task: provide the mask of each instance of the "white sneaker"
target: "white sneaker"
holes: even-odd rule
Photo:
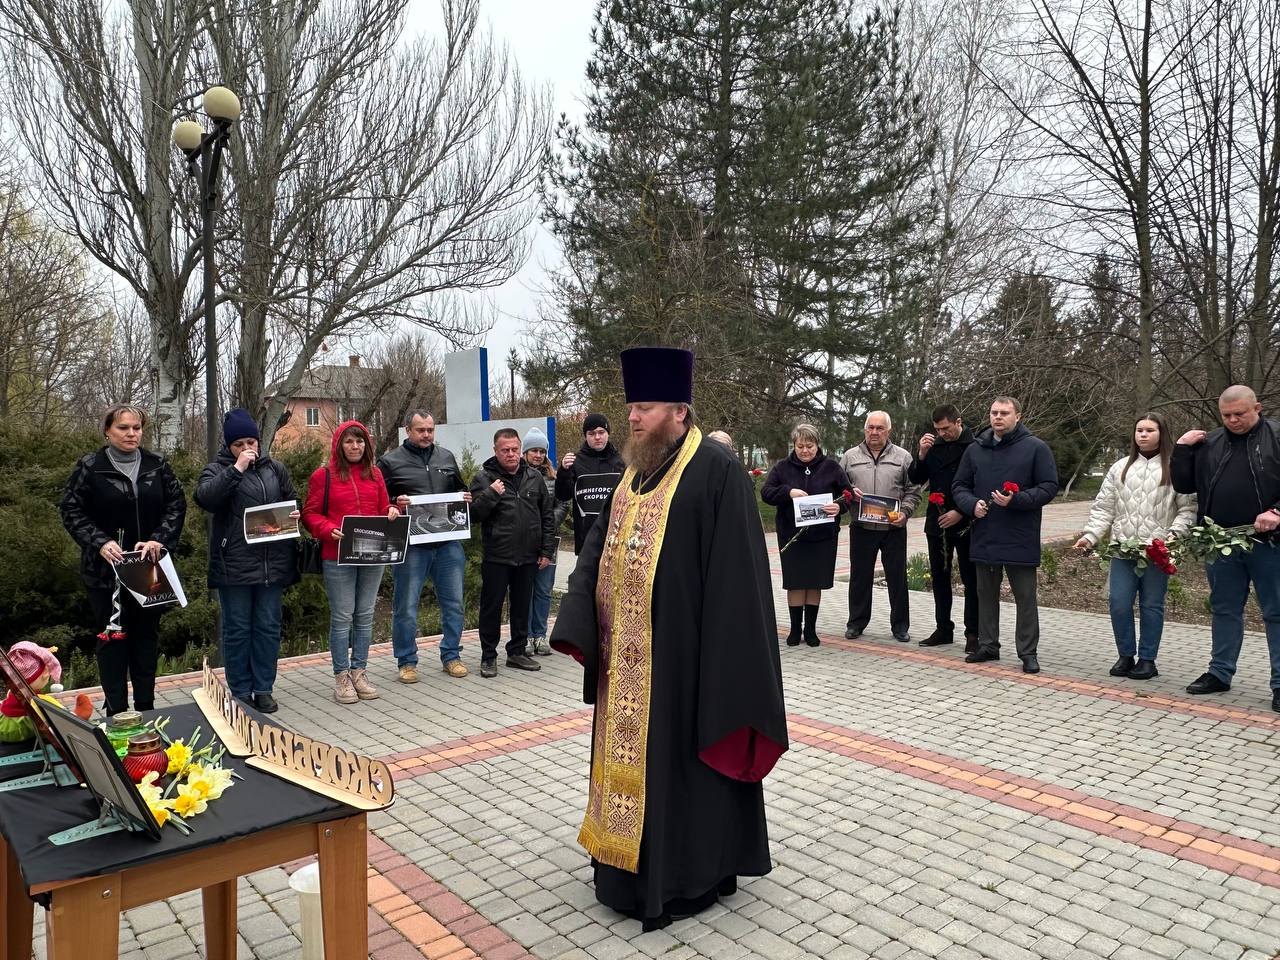
[[[550,656],[553,652],[546,637],[541,635],[540,637],[531,638],[531,643],[533,654],[540,656]]]
[[[359,697],[353,684],[351,675],[348,670],[335,675],[335,690],[334,695],[337,702],[343,704],[353,704],[359,701]]]

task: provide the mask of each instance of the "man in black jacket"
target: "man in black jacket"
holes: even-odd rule
[[[1000,396],[993,399],[990,409],[991,430],[983,432],[963,453],[952,489],[953,501],[964,514],[975,519],[970,534],[970,555],[975,565],[979,604],[979,648],[965,657],[968,663],[999,659],[1000,604],[999,595],[1001,580],[1007,575],[1016,605],[1015,647],[1025,673],[1039,673],[1038,644],[1037,569],[1041,560],[1041,512],[1059,491],[1056,463],[1049,447],[1020,423],[1021,405],[1015,398]]]
[[[935,609],[936,629],[919,644],[931,647],[953,643],[955,626],[951,618],[952,604],[952,558],[954,554],[964,589],[964,623],[965,653],[973,653],[978,647],[978,603],[975,568],[970,558],[969,541],[969,521],[955,505],[951,489],[963,452],[974,440],[972,433],[964,426],[957,408],[950,403],[935,407],[931,417],[935,433],[926,433],[919,442],[917,456],[908,470],[908,478],[915,484],[927,483],[929,492],[925,528]]]
[[[562,468],[557,474],[554,492],[556,501],[572,501],[575,555],[579,554],[588,532],[619,481],[626,467],[622,458],[610,441],[609,420],[601,413],[591,413],[583,421],[584,442],[577,453],[566,453],[562,460]]]
[[[468,671],[460,658],[463,621],[463,581],[465,554],[461,540],[452,540],[441,543],[409,545],[404,563],[392,566],[394,589],[392,635],[392,647],[397,663],[400,683],[417,683],[417,644],[418,610],[423,584],[430,575],[441,612],[442,635],[440,654],[444,671],[454,678],[466,677]],[[403,421],[408,435],[403,444],[377,461],[390,498],[402,513],[406,511],[410,495],[451,493],[464,490],[464,500],[470,499],[453,453],[435,443],[435,422],[430,412],[412,409]]]
[[[507,645],[507,667],[536,672],[541,665],[527,654],[528,618],[536,573],[553,561],[555,529],[554,515],[555,501],[541,474],[522,461],[520,435],[512,428],[502,428],[494,434],[494,457],[488,459],[472,480],[472,518],[482,523],[483,550],[481,595],[478,626],[482,650],[481,677],[496,677],[496,652],[500,633],[502,604],[510,593],[510,638]]]
[[[1212,652],[1208,671],[1187,687],[1189,694],[1206,694],[1229,690],[1243,642],[1243,613],[1252,581],[1263,614],[1271,667],[1272,709],[1280,713],[1280,536],[1276,531],[1280,524],[1280,421],[1261,418],[1261,406],[1252,388],[1235,384],[1221,394],[1218,409],[1224,426],[1213,431],[1191,430],[1179,437],[1170,465],[1172,483],[1177,493],[1198,494],[1198,520],[1209,519],[1224,527],[1252,526],[1257,542],[1249,552],[1235,551],[1205,564],[1210,587]]]

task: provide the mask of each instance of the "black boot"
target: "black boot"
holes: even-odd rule
[[[1120,656],[1108,673],[1114,677],[1127,677],[1135,666],[1135,658],[1131,656]]]
[[[791,629],[785,641],[788,646],[797,646],[801,643],[802,635],[802,621],[804,610],[804,606],[789,606],[789,611],[791,623]]]
[[[1154,660],[1145,659],[1139,658],[1127,675],[1129,679],[1138,680],[1147,680],[1157,677],[1159,674]]]
[[[804,629],[804,640],[806,644],[812,647],[816,647],[820,645],[820,639],[817,633],[816,626],[816,621],[819,608],[819,604],[807,604],[803,607],[805,624]]]

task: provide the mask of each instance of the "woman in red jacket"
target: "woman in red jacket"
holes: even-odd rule
[[[396,507],[390,505],[383,477],[374,463],[373,444],[365,426],[354,420],[341,423],[333,435],[330,463],[312,474],[301,519],[310,533],[322,542],[323,575],[331,613],[330,648],[335,676],[335,699],[343,705],[380,696],[366,676],[367,657],[372,635],[374,605],[385,565],[339,565],[337,561],[342,519],[346,516],[386,515],[391,520],[400,515]]]

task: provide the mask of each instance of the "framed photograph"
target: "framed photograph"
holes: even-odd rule
[[[344,516],[341,526],[342,538],[339,542],[338,565],[394,565],[404,562],[410,530],[410,518],[404,515],[389,521],[385,515],[371,516]]]
[[[101,804],[109,807],[132,831],[144,833],[153,840],[160,840],[160,828],[102,730],[65,710],[51,707],[46,713],[50,724],[66,744],[83,775],[83,782]]]
[[[298,509],[296,501],[290,500],[246,509],[243,516],[245,542],[253,544],[300,537],[299,520],[289,515]]]
[[[600,473],[578,476],[575,481],[573,500],[575,509],[581,517],[595,516],[600,513],[609,497],[620,481],[622,473]]]
[[[162,551],[159,561],[145,560],[140,550],[125,553],[113,566],[117,580],[128,589],[143,608],[177,603],[184,608],[188,603],[171,557],[167,551]]]
[[[430,494],[410,496],[407,513],[410,522],[409,543],[413,545],[443,542],[451,540],[469,539],[471,535],[469,509],[462,491],[444,494]]]
[[[0,678],[8,691],[12,691],[15,697],[27,712],[39,739],[51,749],[78,781],[84,780],[67,745],[46,718],[46,711],[53,712],[57,708],[45,701],[41,701],[9,658],[5,650],[0,647]]]
[[[859,501],[858,515],[857,519],[861,522],[879,523],[887,525],[891,523],[890,514],[898,512],[900,508],[900,503],[899,499],[864,494]]]
[[[792,499],[796,527],[835,523],[836,516],[830,516],[823,511],[824,506],[833,502],[832,494],[820,494]]]

